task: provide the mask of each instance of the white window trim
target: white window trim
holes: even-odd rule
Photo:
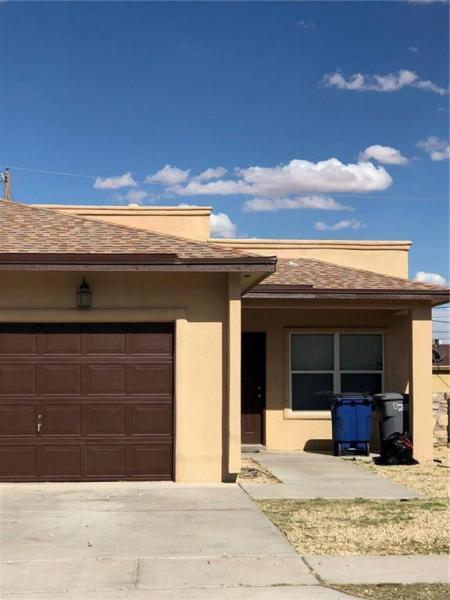
[[[292,406],[292,374],[333,374],[333,385],[334,393],[341,393],[341,374],[373,373],[374,374],[381,374],[381,393],[385,392],[385,338],[384,331],[363,329],[353,330],[340,329],[334,330],[302,330],[288,331],[288,394],[289,406],[284,411],[284,417],[287,419],[297,419],[301,418],[310,419],[329,419],[331,414],[331,410],[294,410]],[[339,339],[341,334],[358,335],[380,335],[382,340],[382,358],[383,370],[341,370],[337,368],[340,364],[340,348]],[[291,358],[292,345],[291,340],[293,335],[321,335],[333,335],[334,351],[334,370],[291,370],[292,363]]]

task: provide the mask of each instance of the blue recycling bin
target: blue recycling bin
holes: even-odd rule
[[[371,430],[372,397],[364,394],[358,394],[336,394],[333,396],[331,409],[332,419],[333,455],[338,456],[345,454],[362,454],[369,455]]]

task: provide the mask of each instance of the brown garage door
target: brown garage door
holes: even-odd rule
[[[138,479],[145,480],[171,480],[173,475],[173,334],[171,324],[79,324],[0,325],[0,481],[97,480]]]

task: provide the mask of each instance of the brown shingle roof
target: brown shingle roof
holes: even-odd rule
[[[15,254],[58,254],[65,255],[84,254],[105,255],[109,254],[169,255],[174,255],[183,262],[187,261],[226,262],[261,263],[261,257],[253,256],[238,251],[221,248],[212,244],[196,242],[182,238],[121,225],[59,213],[48,209],[2,200],[0,204],[0,255]]]
[[[276,272],[271,275],[249,293],[280,292],[296,291],[305,293],[328,292],[375,292],[379,291],[392,292],[435,294],[448,295],[449,290],[443,287],[385,275],[360,269],[345,267],[314,259],[294,258],[290,259],[278,259]]]

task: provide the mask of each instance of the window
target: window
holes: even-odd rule
[[[291,409],[296,411],[330,410],[330,394],[340,392],[381,393],[383,385],[383,334],[328,334],[290,334],[290,381]]]

